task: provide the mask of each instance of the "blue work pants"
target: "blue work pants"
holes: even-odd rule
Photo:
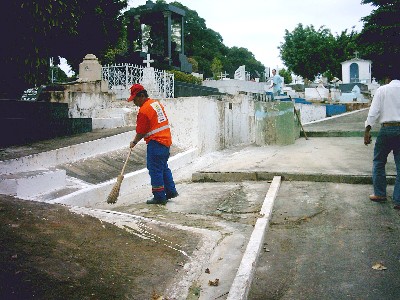
[[[168,166],[168,161],[170,154],[169,148],[155,141],[151,140],[147,146],[147,166],[151,180],[152,192],[155,199],[160,200],[165,200],[168,195],[175,194],[176,192],[175,184],[173,178],[172,173]]]
[[[377,196],[382,196],[386,197],[386,190],[387,184],[385,167],[387,162],[387,158],[390,152],[393,151],[394,159],[397,171],[395,184],[394,188],[393,199],[394,203],[398,205],[400,204],[400,134],[400,126],[389,126],[385,127],[381,127],[378,136],[376,140],[374,149],[373,168],[373,178],[374,194]]]

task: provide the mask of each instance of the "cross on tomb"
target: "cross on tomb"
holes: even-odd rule
[[[222,71],[218,77],[221,79],[226,79],[229,74],[225,71],[223,74]]]
[[[355,51],[354,54],[356,59],[357,58],[358,58],[359,51]]]
[[[147,59],[143,60],[144,61],[142,62],[147,64],[146,67],[149,68],[150,67],[150,63],[154,62],[155,61],[150,59],[150,54],[147,54]]]

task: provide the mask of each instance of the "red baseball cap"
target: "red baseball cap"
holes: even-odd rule
[[[134,84],[130,89],[131,96],[127,99],[128,102],[133,101],[133,100],[139,92],[145,90],[143,86],[140,84]]]

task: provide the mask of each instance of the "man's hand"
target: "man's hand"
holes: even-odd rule
[[[137,143],[133,141],[131,141],[130,144],[130,148],[134,148],[135,147]]]
[[[370,132],[371,128],[371,126],[369,125],[365,128],[364,137],[364,144],[366,145],[370,144],[372,140]]]

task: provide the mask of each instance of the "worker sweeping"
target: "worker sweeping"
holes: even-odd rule
[[[134,148],[143,137],[147,145],[147,167],[151,180],[153,198],[145,202],[148,204],[166,204],[169,199],[177,197],[178,195],[173,178],[172,173],[167,163],[170,155],[170,147],[172,143],[171,133],[168,119],[163,106],[160,102],[149,98],[148,93],[141,84],[134,84],[130,89],[131,94],[127,102],[133,101],[135,105],[139,107],[139,111],[137,117],[136,132],[136,136],[130,143],[130,149]]]

